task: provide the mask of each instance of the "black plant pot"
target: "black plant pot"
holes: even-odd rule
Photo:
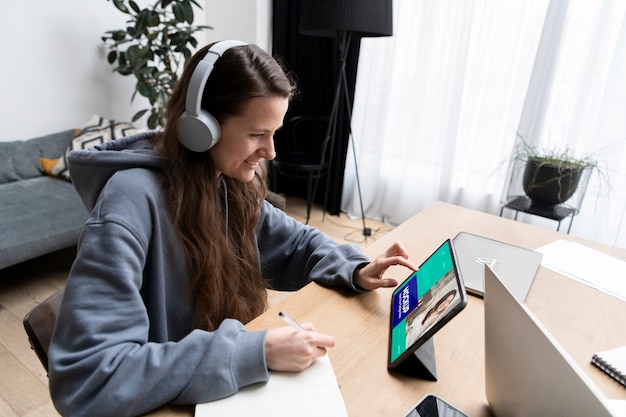
[[[529,159],[526,163],[523,178],[523,187],[527,196],[532,200],[533,204],[547,206],[552,206],[563,203],[570,199],[577,189],[584,168],[576,167],[563,168],[553,164],[544,162],[536,159]]]

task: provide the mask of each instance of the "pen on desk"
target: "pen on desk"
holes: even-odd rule
[[[299,331],[306,331],[302,326],[292,319],[285,313],[281,311],[279,313],[280,318],[290,325],[297,329]]]

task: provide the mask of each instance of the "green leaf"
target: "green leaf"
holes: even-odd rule
[[[117,51],[115,50],[111,50],[107,56],[107,60],[109,64],[113,64],[117,59]]]
[[[185,2],[180,5],[182,6],[184,19],[187,23],[192,24],[193,24],[194,14],[193,8],[191,4],[187,2]]]
[[[177,22],[185,22],[184,11],[179,3],[176,3],[172,5],[172,10],[175,18]]]
[[[129,12],[125,5],[123,0],[113,0],[113,2],[116,8],[122,12],[128,14]]]
[[[159,117],[157,113],[153,112],[148,119],[147,124],[150,129],[156,129],[160,123]]]
[[[141,72],[144,68],[148,67],[148,60],[144,58],[143,58],[135,60],[132,65],[133,71],[138,77],[141,77],[142,72]]]
[[[140,54],[140,47],[137,45],[130,45],[132,46],[128,47],[125,54],[127,59],[130,63],[137,61],[138,57]]]
[[[161,23],[160,16],[157,12],[152,11],[149,13],[147,25],[151,27],[155,27],[159,25]]]
[[[202,9],[202,7],[199,3],[194,0],[190,0],[193,5],[194,5],[200,9]]]
[[[155,91],[150,84],[143,82],[138,82],[136,87],[138,92],[143,96],[149,99],[153,99],[156,98],[156,93]]]
[[[117,69],[115,70],[120,74],[124,76],[127,76],[133,74],[133,72],[127,68],[126,67],[122,68],[122,67],[115,68]]]
[[[128,65],[127,64],[127,54],[124,50],[123,52],[119,52],[119,65],[122,66]]]
[[[144,65],[144,66],[138,69],[138,75],[140,75],[146,77],[152,76],[152,75],[154,72],[154,68],[146,65]]]
[[[183,36],[181,32],[177,32],[172,34],[171,34],[169,38],[170,38],[171,42],[173,45],[177,45],[181,43],[182,36]]]
[[[132,118],[131,122],[134,122],[141,118],[149,109],[143,109],[135,114]]]
[[[136,20],[134,28],[134,38],[138,38],[145,33],[150,20],[150,11],[146,9],[141,11],[137,16],[137,20]]]
[[[125,39],[126,35],[126,31],[122,30],[114,30],[110,31],[104,32],[110,35],[106,37],[106,39],[110,39],[114,41],[118,42]],[[104,36],[102,40],[106,40]]]
[[[130,0],[129,3],[130,7],[135,11],[135,13],[139,14],[141,10],[137,4],[134,1]]]

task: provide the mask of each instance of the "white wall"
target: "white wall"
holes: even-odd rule
[[[113,73],[106,59],[107,50],[100,38],[105,31],[124,27],[126,18],[110,1],[100,0],[21,0],[2,3],[3,23],[0,27],[0,51],[2,59],[0,68],[0,141],[20,140],[72,128],[79,128],[95,113],[118,120],[130,121],[134,113],[147,105],[147,101],[138,95],[132,105],[130,101],[134,87],[134,79]],[[207,24],[215,28],[198,37],[201,44],[221,39],[234,38],[258,44],[267,49],[270,44],[271,0],[204,0],[204,10],[196,10],[196,24]],[[156,0],[140,0],[139,4],[153,4]]]
[[[245,42],[257,44],[262,48],[268,51],[271,49],[271,12],[272,14],[271,0],[205,0],[205,8],[208,25],[215,28],[208,33],[210,41],[215,41],[229,39],[237,39]]]

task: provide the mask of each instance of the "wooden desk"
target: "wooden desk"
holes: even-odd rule
[[[334,336],[338,343],[329,353],[350,416],[402,416],[416,402],[427,393],[437,394],[473,417],[491,416],[485,395],[484,366],[484,328],[483,301],[470,295],[467,307],[434,337],[438,382],[433,382],[389,374],[386,370],[390,300],[392,289],[384,289],[358,295],[342,289],[331,289],[312,283],[246,325],[250,330],[284,326],[277,313],[284,309],[297,321],[314,323],[318,330]],[[592,353],[626,343],[626,333],[622,330],[626,319],[626,303],[540,266],[526,301],[530,308],[608,397],[612,399],[626,399],[626,390],[589,363]],[[626,261],[626,251],[575,238],[571,236],[443,203],[435,203],[410,219],[367,248],[366,253],[373,259],[398,239],[405,245],[414,263],[419,264],[447,238],[452,238],[461,230],[532,249],[559,239],[577,241]],[[404,268],[395,267],[386,274],[402,280],[410,273]]]
[[[426,393],[436,393],[473,417],[490,416],[484,390],[484,321],[482,300],[469,295],[468,306],[435,336],[438,382],[432,382],[388,374],[386,370],[390,300],[392,289],[384,289],[359,295],[327,288],[317,284],[310,284],[247,325],[250,330],[281,326],[277,311],[285,310],[297,321],[314,323],[319,331],[333,335],[338,343],[329,353],[350,416],[400,416]],[[626,390],[589,363],[593,352],[626,343],[626,333],[622,330],[626,318],[626,303],[541,267],[527,296],[527,304],[539,318],[610,399],[626,399]],[[447,238],[452,238],[462,230],[533,249],[558,239],[577,240],[626,261],[626,251],[580,240],[571,236],[443,203],[436,203],[413,217],[367,248],[366,253],[372,258],[383,252],[392,242],[399,240],[405,245],[413,261],[419,264]],[[401,280],[410,274],[405,268],[394,268],[387,273]]]

